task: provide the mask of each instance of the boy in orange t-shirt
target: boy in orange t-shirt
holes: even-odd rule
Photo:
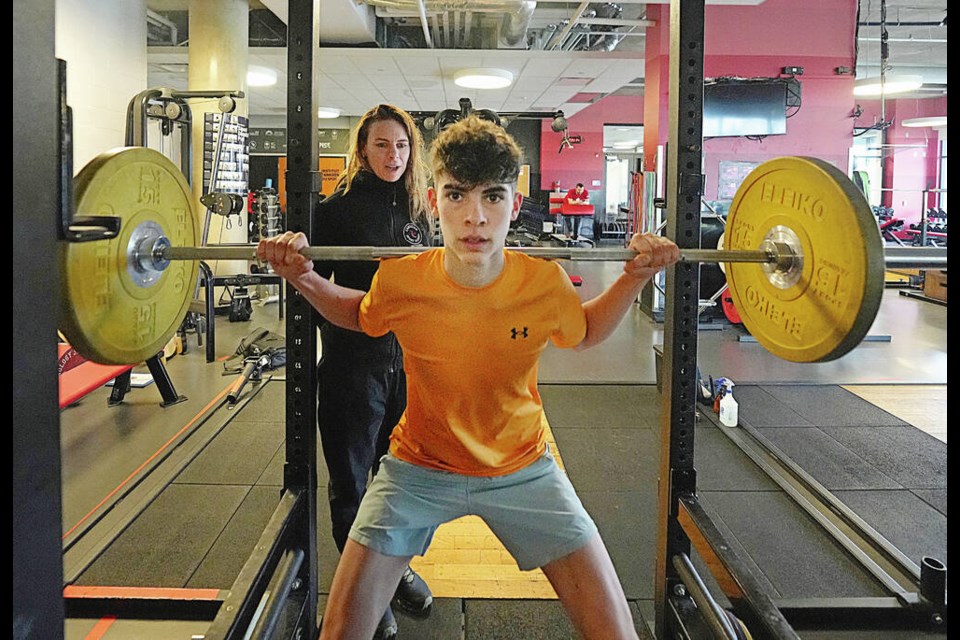
[[[425,553],[438,525],[468,514],[480,515],[524,570],[542,568],[578,631],[584,638],[637,638],[634,623],[616,572],[596,527],[544,440],[546,421],[537,387],[538,358],[549,342],[559,347],[585,349],[610,336],[651,276],[680,259],[678,247],[667,238],[649,234],[633,236],[629,245],[638,255],[624,264],[624,273],[599,296],[583,304],[560,265],[505,249],[505,237],[523,199],[515,187],[523,155],[513,139],[499,126],[472,116],[442,131],[432,146],[434,185],[429,191],[430,204],[439,221],[446,246],[402,258],[383,261],[368,293],[342,288],[314,273],[311,261],[298,252],[308,244],[304,235],[288,233],[260,242],[257,257],[267,261],[331,322],[375,336],[392,331],[402,346],[408,385],[407,409],[391,435],[391,449],[365,495],[336,572],[324,616],[320,638],[370,638],[412,556]]]

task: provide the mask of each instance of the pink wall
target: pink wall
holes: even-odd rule
[[[789,0],[767,0],[759,6],[734,6],[712,5],[705,7],[704,72],[705,77],[779,77],[783,66],[801,66],[801,108],[787,120],[787,134],[768,137],[760,141],[737,138],[713,138],[704,141],[705,198],[716,200],[719,162],[729,160],[760,162],[780,155],[816,155],[845,170],[852,132],[852,75],[835,75],[834,69],[839,66],[852,66],[856,0],[821,0],[799,3]],[[668,82],[669,74],[669,5],[647,5],[647,17],[658,23],[647,31],[646,95],[659,97],[646,105],[644,164],[646,170],[653,170],[656,146],[667,142],[669,122]]]
[[[785,155],[816,156],[847,172],[853,129],[853,79],[849,76],[836,76],[831,72],[824,74],[811,71],[819,66],[831,68],[851,62],[840,59],[824,60],[792,56],[779,58],[772,64],[803,66],[806,72],[799,78],[801,85],[801,104],[799,110],[790,108],[786,135],[773,135],[757,140],[740,137],[732,138],[710,138],[704,140],[703,155],[705,179],[705,199],[717,199],[719,162],[732,160],[758,162]],[[737,65],[739,75],[745,77],[776,77],[777,73],[769,71],[770,58],[757,61],[744,58]],[[704,63],[709,75],[714,61],[708,58]]]
[[[777,57],[808,56],[849,58],[852,63],[854,52],[853,36],[856,17],[857,0],[766,0],[757,6],[739,6],[709,5],[705,7],[705,56],[717,55],[719,51],[732,58],[757,56],[762,54],[771,57],[770,73],[778,72],[781,65],[805,66],[789,59],[777,63]],[[718,70],[725,74],[735,72],[733,67]]]
[[[804,68],[803,76],[797,76],[801,84],[801,105],[799,110],[790,108],[786,134],[766,137],[758,141],[744,138],[712,138],[704,141],[705,198],[717,199],[719,162],[730,160],[760,162],[782,155],[810,155],[825,160],[847,172],[853,128],[852,112],[854,107],[852,75],[836,75],[836,67],[853,67],[856,0],[819,0],[799,3],[792,0],[767,0],[757,7],[708,5],[705,10],[705,43],[704,76],[709,77],[733,76],[742,77],[780,77],[783,66],[799,66]]]
[[[787,119],[787,133],[756,141],[743,138],[712,138],[704,141],[705,199],[717,199],[719,162],[729,160],[758,162],[784,155],[808,155],[824,159],[847,173],[853,138],[854,116],[853,75],[835,73],[836,67],[853,67],[857,0],[768,0],[757,6],[709,5],[705,7],[704,76],[778,77],[784,66],[801,66],[801,106]],[[561,138],[544,123],[541,150],[542,189],[549,189],[555,179],[566,189],[581,180],[588,186],[603,176],[602,124],[631,123],[644,124],[644,170],[654,170],[656,147],[666,143],[669,132],[669,4],[648,4],[647,18],[657,23],[646,32],[645,77],[645,98],[609,96],[569,118],[571,135],[583,135],[583,143],[557,154]],[[888,142],[927,140],[928,148],[895,153],[887,164],[888,181],[894,188],[919,190],[934,182],[937,169],[935,132],[931,129],[906,129],[899,126],[899,118],[946,114],[946,98],[895,102],[893,106],[899,113],[895,124],[888,132]],[[867,111],[856,121],[857,125],[873,121],[868,102],[858,101]],[[914,208],[919,217],[919,197]]]
[[[643,124],[643,96],[609,96],[567,118],[569,127],[568,134],[582,136],[582,142],[558,153],[563,135],[552,131],[549,120],[544,120],[541,126],[541,189],[550,190],[555,181],[559,181],[563,190],[571,189],[577,182],[582,182],[590,192],[598,192],[603,189],[604,162],[603,145],[603,124]],[[594,180],[601,181],[599,186],[592,184]]]
[[[656,25],[646,30],[644,93],[645,100],[644,113],[644,130],[643,165],[644,171],[655,171],[657,146],[666,142],[669,134],[669,19],[669,6],[648,4],[646,10],[648,19],[656,21]]]

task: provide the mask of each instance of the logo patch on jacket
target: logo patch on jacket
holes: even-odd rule
[[[422,246],[424,241],[422,229],[415,223],[411,221],[405,224],[402,230],[402,234],[405,241],[410,245],[415,246]]]

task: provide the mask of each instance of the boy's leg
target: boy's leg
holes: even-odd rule
[[[638,638],[630,609],[614,567],[600,536],[597,534],[583,547],[542,567],[544,573],[555,590],[578,632],[585,639],[601,639],[605,640],[624,639],[634,640]]]
[[[368,640],[373,636],[379,621],[388,606],[403,572],[413,556],[389,556],[379,553],[348,538],[335,573],[321,626],[321,639],[351,640]]]

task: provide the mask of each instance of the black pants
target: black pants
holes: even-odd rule
[[[323,453],[330,476],[328,492],[331,514],[333,537],[338,549],[342,552],[369,479],[377,470],[380,458],[388,452],[390,434],[402,415],[406,402],[406,379],[402,369],[388,372],[353,371],[321,362],[318,368],[318,425]]]

